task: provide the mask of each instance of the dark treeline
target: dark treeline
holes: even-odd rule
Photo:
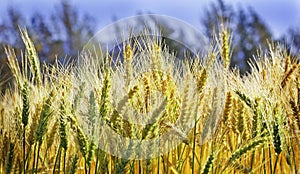
[[[7,15],[3,17],[0,27],[0,85],[8,86],[10,77],[10,72],[7,64],[7,60],[4,49],[6,45],[10,45],[14,47],[18,56],[24,47],[19,32],[19,27],[26,28],[35,44],[37,51],[42,62],[49,63],[53,63],[56,58],[62,58],[67,57],[71,58],[76,56],[88,39],[92,37],[95,31],[95,21],[89,14],[82,14],[66,0],[62,0],[56,7],[54,12],[45,16],[36,11],[29,19],[25,19],[24,14],[19,10],[12,7],[7,9]],[[211,4],[209,9],[206,9],[206,13],[201,19],[201,23],[205,29],[205,35],[209,38],[213,39],[213,35],[217,32],[220,22],[227,23],[233,34],[232,45],[233,50],[232,55],[231,67],[237,66],[243,74],[249,69],[247,62],[257,54],[257,49],[267,50],[269,41],[281,41],[287,50],[293,50],[293,53],[297,53],[300,47],[300,30],[297,28],[292,28],[280,38],[274,38],[270,30],[258,14],[250,7],[246,8],[242,7],[235,9],[232,4],[227,4],[222,0],[218,0]]]

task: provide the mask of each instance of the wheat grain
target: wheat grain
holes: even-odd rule
[[[79,158],[80,157],[76,154],[72,159],[71,167],[70,172],[70,174],[75,174],[77,169],[78,162]]]

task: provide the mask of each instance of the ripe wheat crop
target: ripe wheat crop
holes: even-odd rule
[[[146,41],[146,46],[141,47],[137,44],[129,44],[124,46],[123,60],[111,58],[110,54],[102,54],[97,60],[89,54],[81,54],[81,63],[41,65],[33,43],[25,30],[21,30],[21,35],[26,48],[20,62],[11,47],[6,47],[6,52],[14,79],[13,86],[5,91],[0,100],[0,173],[147,173],[204,173],[300,173],[300,66],[299,61],[275,45],[270,45],[269,54],[257,55],[255,62],[251,62],[251,72],[246,75],[240,75],[238,70],[229,68],[231,53],[230,40],[231,36],[227,30],[221,31],[219,40],[206,55],[176,60],[175,56],[167,50],[163,43],[150,38]],[[175,140],[166,138],[165,144],[171,147],[166,153],[150,154],[158,151],[144,149],[131,142],[126,143],[107,135],[107,128],[125,138],[138,141],[150,141],[169,133],[172,138],[176,137],[179,143],[175,145],[171,144]],[[123,156],[107,153],[105,145],[123,143],[121,147],[117,146],[108,147],[113,151],[121,152]],[[142,155],[152,157],[147,159],[137,158],[137,151],[150,152]]]

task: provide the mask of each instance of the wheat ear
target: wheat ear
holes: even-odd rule
[[[126,86],[129,86],[130,84],[130,83],[132,76],[132,70],[133,72],[132,68],[133,52],[129,43],[128,45],[126,45],[125,49],[123,54],[126,68]]]
[[[40,87],[42,83],[41,77],[40,66],[40,62],[35,48],[33,43],[28,35],[28,33],[25,29],[23,30],[20,29],[20,31],[21,37],[24,43],[26,48],[27,54],[29,61],[31,70],[33,73],[34,82]]]
[[[70,174],[76,174],[77,167],[79,158],[79,157],[77,154],[73,157],[71,165]]]
[[[284,88],[285,88],[285,87],[292,78],[292,76],[296,71],[297,73],[296,69],[297,70],[299,66],[298,64],[294,64],[292,68],[288,71],[287,71],[285,76],[281,83],[281,87]]]
[[[241,156],[254,149],[258,146],[264,144],[267,140],[264,136],[263,138],[259,138],[254,140],[245,146],[241,148],[240,148],[233,153],[232,154],[230,157],[228,161],[228,164],[231,164],[241,157]]]
[[[206,163],[202,172],[202,174],[208,174],[213,163],[214,159],[215,156],[213,152],[211,152],[208,158]]]

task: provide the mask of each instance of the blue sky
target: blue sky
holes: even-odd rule
[[[70,0],[71,2],[79,11],[88,13],[95,18],[98,29],[100,29],[113,22],[113,16],[117,19],[133,16],[140,12],[144,13],[151,12],[151,13],[167,15],[181,19],[191,24],[200,29],[201,24],[200,19],[204,14],[204,10],[208,8],[211,1],[213,0],[105,0],[107,1],[99,0]],[[225,0],[226,3],[232,3],[235,7],[240,6],[245,7],[252,6],[255,10],[267,24],[275,36],[278,36],[282,33],[286,32],[289,27],[296,27],[300,28],[300,0]],[[12,6],[17,8],[29,16],[32,12],[37,11],[45,14],[53,12],[56,4],[58,4],[60,0],[51,0],[47,1],[35,0],[0,0],[0,16],[6,15],[6,6]]]

